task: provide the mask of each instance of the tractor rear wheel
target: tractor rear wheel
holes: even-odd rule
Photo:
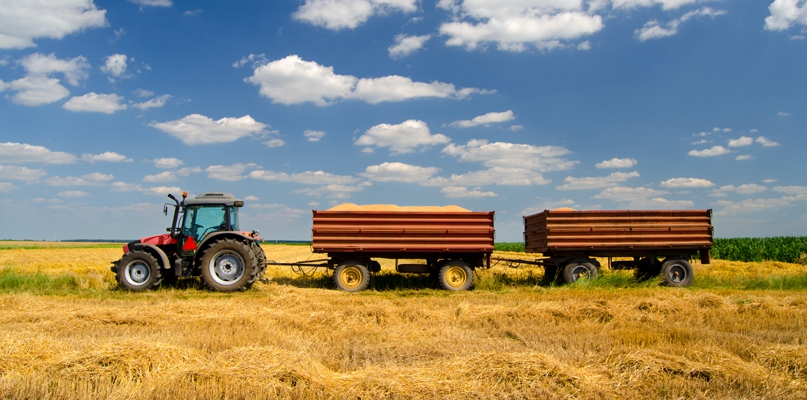
[[[259,268],[256,254],[248,244],[232,239],[223,239],[213,243],[204,250],[200,265],[202,278],[206,285],[213,290],[222,292],[243,291],[249,289],[256,279]]]
[[[156,258],[146,251],[140,250],[135,250],[125,254],[117,263],[117,270],[116,277],[120,286],[131,291],[143,291],[158,287],[162,282],[161,268]]]

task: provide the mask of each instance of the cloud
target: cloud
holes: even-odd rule
[[[146,175],[142,180],[145,182],[168,182],[177,180],[177,178],[172,171],[164,171],[157,174],[150,175]]]
[[[242,59],[232,64],[233,68],[239,68],[247,64],[252,64],[252,68],[256,68],[269,62],[263,53],[258,55],[254,54],[250,54],[247,56],[242,57]]]
[[[767,138],[763,136],[759,136],[755,141],[761,144],[765,147],[773,147],[781,145],[778,142],[772,141]]]
[[[289,182],[302,184],[317,185],[336,184],[340,185],[356,183],[358,179],[351,176],[336,175],[322,171],[307,171],[302,173],[290,174],[283,172],[279,172],[264,170],[257,170],[250,172],[249,177],[253,179],[282,182]]]
[[[44,169],[30,169],[25,167],[4,165],[0,165],[0,179],[27,181],[30,182],[37,181],[48,174]]]
[[[780,112],[777,113],[778,116],[786,117],[790,115],[789,113],[780,111]]]
[[[132,107],[140,109],[142,111],[152,108],[159,108],[164,106],[167,100],[173,96],[167,94],[149,100],[145,102],[137,103],[132,103]]]
[[[616,172],[604,177],[589,177],[577,178],[568,176],[564,179],[566,183],[555,188],[559,190],[571,190],[594,189],[615,186],[619,183],[624,182],[631,178],[640,176],[638,172],[633,171],[628,173],[622,172]]]
[[[339,75],[334,73],[333,68],[320,65],[315,62],[302,60],[298,55],[292,55],[256,67],[251,77],[245,78],[246,82],[260,86],[259,94],[277,103],[288,105],[310,102],[320,106],[328,105],[338,100],[351,99],[366,101],[371,104],[377,104],[381,102],[391,102],[428,97],[462,99],[474,93],[488,94],[493,92],[472,88],[465,88],[458,90],[451,84],[434,81],[430,83],[412,81],[410,78],[394,75],[377,78],[359,78],[349,75]]]
[[[489,191],[481,191],[478,187],[468,191],[468,187],[459,186],[449,186],[441,189],[441,193],[443,193],[445,197],[450,198],[474,198],[491,197],[495,197],[498,195],[496,193]]]
[[[18,143],[7,142],[5,143],[0,143],[0,161],[12,164],[19,164],[35,162],[54,164],[71,164],[76,162],[78,158],[71,154],[63,152],[54,152],[42,146]]]
[[[731,152],[731,151],[722,146],[718,145],[711,148],[702,150],[692,150],[688,152],[688,155],[693,156],[702,157],[706,157],[717,156],[727,154]]]
[[[124,100],[123,97],[116,94],[98,94],[91,92],[82,96],[74,96],[61,107],[67,110],[77,112],[98,112],[107,114],[111,114],[117,111],[127,109],[127,105],[119,103]]]
[[[715,214],[722,215],[732,215],[742,213],[757,212],[767,210],[783,208],[791,205],[794,199],[787,197],[780,198],[752,199],[747,199],[735,202],[726,200],[717,201],[713,204],[723,208]]]
[[[535,214],[541,212],[545,210],[550,210],[563,207],[577,209],[581,208],[579,204],[574,201],[570,199],[565,198],[560,200],[555,201],[538,196],[536,199],[540,201],[538,205],[530,207],[528,207],[521,211],[521,215],[530,215]]]
[[[735,160],[739,161],[748,160],[754,158],[750,155],[747,154],[743,155],[739,155],[735,157]]]
[[[239,118],[229,117],[215,121],[208,117],[198,114],[192,114],[178,120],[163,122],[153,122],[149,125],[179,139],[188,145],[208,144],[233,142],[243,137],[261,135],[268,125],[256,121],[248,115]]]
[[[504,112],[492,112],[475,117],[471,120],[461,120],[450,123],[449,126],[454,126],[462,128],[466,128],[481,125],[486,125],[514,120],[515,118],[514,114],[511,109]]]
[[[423,167],[397,162],[386,162],[379,165],[373,165],[366,167],[365,171],[359,175],[372,181],[381,182],[393,182],[416,183],[420,183],[424,182],[438,173],[441,169],[434,167]]]
[[[51,74],[61,73],[70,85],[77,86],[82,79],[86,79],[88,75],[87,71],[90,67],[85,58],[81,56],[69,60],[56,58],[54,54],[44,55],[39,53],[35,53],[22,58],[19,63],[27,71],[27,75],[22,78],[0,85],[0,91],[7,90],[18,92],[12,98],[13,102],[28,106],[37,106],[52,103],[68,96],[70,92],[61,84],[59,79],[53,78]]]
[[[17,187],[11,183],[5,182],[0,182],[0,193],[8,193],[12,191],[17,189]]]
[[[253,163],[236,163],[238,164],[226,165],[212,165],[205,169],[204,171],[208,173],[208,178],[225,181],[239,181],[244,179],[248,176],[242,175],[246,169],[253,169],[258,167],[258,165]]]
[[[115,152],[105,152],[100,154],[83,154],[81,158],[82,160],[87,162],[94,163],[99,161],[104,162],[132,162],[133,160]]]
[[[103,185],[108,181],[114,179],[114,176],[110,174],[104,174],[95,172],[97,173],[86,174],[80,177],[67,176],[63,178],[59,176],[54,176],[45,180],[45,184],[52,186],[99,186]]]
[[[123,54],[115,54],[107,57],[104,65],[99,68],[104,73],[116,77],[124,77],[126,70],[128,57]]]
[[[317,26],[336,31],[346,28],[353,29],[359,26],[375,15],[385,14],[389,12],[401,12],[410,13],[417,10],[417,0],[306,0],[304,4],[298,8],[292,16],[296,20],[308,23]]]
[[[201,14],[203,11],[204,10],[198,8],[193,10],[188,10],[184,12],[183,13],[184,16],[193,17],[195,17]]]
[[[317,142],[321,140],[326,134],[325,132],[321,131],[310,130],[306,130],[305,132],[304,130],[304,135],[310,143],[311,142]]]
[[[158,168],[162,168],[166,169],[177,168],[185,164],[184,162],[176,158],[159,158],[153,160],[154,166]]]
[[[657,5],[661,5],[663,10],[668,10],[680,8],[682,6],[696,3],[700,0],[612,0],[613,8],[618,9],[622,8],[629,9],[640,7],[651,7]]]
[[[142,7],[168,7],[172,6],[171,0],[127,0]]]
[[[660,186],[670,188],[688,188],[707,187],[711,187],[715,185],[714,183],[708,180],[699,178],[686,178],[680,177],[678,178],[672,178],[661,182]]]
[[[693,201],[685,200],[668,200],[660,196],[670,193],[669,192],[643,187],[636,188],[616,186],[607,188],[597,195],[592,197],[596,199],[604,199],[626,204],[627,207],[637,209],[647,208],[648,209],[665,209],[690,207],[694,205]]]
[[[425,122],[418,120],[408,120],[396,125],[386,124],[379,124],[367,130],[362,136],[358,138],[354,144],[360,146],[366,146],[389,147],[391,154],[395,155],[409,153],[413,152],[417,147],[448,143],[451,140],[443,134],[430,134],[430,130]]]
[[[408,56],[423,48],[424,44],[431,38],[431,35],[411,36],[400,34],[395,37],[395,44],[388,48],[389,56],[392,58],[400,58]]]
[[[750,194],[762,192],[769,190],[766,186],[755,184],[743,184],[738,186],[730,185],[724,185],[719,188],[714,190],[712,196],[721,196],[728,192],[734,192],[740,194]]]
[[[656,20],[649,21],[641,28],[634,31],[635,36],[638,40],[643,42],[650,39],[655,39],[672,36],[678,33],[678,29],[681,24],[694,17],[714,17],[727,14],[725,10],[715,10],[708,7],[704,7],[700,9],[688,12],[676,19],[669,21],[663,25]]]
[[[523,168],[543,172],[565,170],[571,169],[579,161],[570,161],[562,158],[571,151],[559,146],[539,146],[502,142],[490,143],[486,140],[478,140],[474,139],[463,145],[450,144],[443,149],[442,153],[454,156],[465,162],[479,162],[488,167]]]
[[[69,34],[76,33],[88,28],[108,26],[105,16],[106,11],[97,9],[92,0],[61,0],[40,2],[26,1],[5,2],[0,9],[0,49],[20,49],[37,46],[33,40],[39,38],[60,39]]]
[[[345,199],[350,197],[352,193],[363,191],[365,187],[361,185],[357,185],[327,184],[329,185],[324,185],[318,188],[309,188],[296,190],[292,193],[299,193],[317,197],[325,196],[336,199]]]
[[[631,168],[637,164],[637,160],[632,158],[613,158],[610,160],[606,160],[596,164],[595,167],[600,169],[611,168]]]
[[[546,1],[530,4],[526,2],[489,0],[478,0],[474,1],[464,1],[459,5],[453,1],[441,1],[437,7],[448,9],[454,13],[453,21],[443,23],[439,28],[440,35],[448,37],[445,45],[465,47],[468,51],[483,48],[489,43],[495,44],[499,50],[517,52],[525,51],[530,46],[543,51],[564,47],[565,43],[599,32],[604,26],[601,16],[583,12],[580,1]]]
[[[778,192],[793,196],[807,196],[807,186],[777,186],[772,188],[772,190]]]
[[[285,145],[286,143],[284,140],[276,138],[277,139],[273,139],[263,142],[261,142],[267,146],[267,147],[272,148],[281,147]]]
[[[765,18],[765,29],[773,31],[782,31],[790,28],[794,24],[807,25],[807,4],[799,0],[775,0],[769,5],[770,16]]]
[[[740,138],[736,139],[729,140],[728,145],[730,147],[738,147],[747,146],[753,144],[754,140],[752,137],[742,136]]]
[[[62,191],[64,192],[59,192],[57,195],[61,197],[72,198],[77,198],[86,197],[90,195],[91,194],[81,191]]]
[[[541,173],[529,168],[505,167],[496,166],[483,170],[470,172],[463,174],[452,174],[449,178],[441,177],[436,177],[421,183],[421,185],[428,186],[470,186],[499,185],[515,186],[544,185],[550,183],[551,181],[543,177]]]

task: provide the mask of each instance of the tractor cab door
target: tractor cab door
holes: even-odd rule
[[[198,246],[208,234],[220,231],[229,230],[227,207],[222,205],[192,205],[186,207],[182,222],[181,234],[178,243],[180,254],[185,255],[193,254],[196,250]]]

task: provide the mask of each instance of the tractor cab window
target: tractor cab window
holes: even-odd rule
[[[192,236],[197,242],[202,240],[207,234],[227,229],[226,216],[226,207],[222,206],[214,206],[205,205],[201,206],[187,206],[183,222],[182,233],[188,236]]]
[[[234,231],[239,231],[238,207],[229,207],[230,215],[230,219],[231,229]]]

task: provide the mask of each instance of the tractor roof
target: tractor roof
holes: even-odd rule
[[[185,206],[192,205],[199,205],[216,204],[240,207],[244,204],[243,200],[237,199],[230,193],[216,192],[210,192],[201,194],[192,199],[185,199],[184,202]]]

